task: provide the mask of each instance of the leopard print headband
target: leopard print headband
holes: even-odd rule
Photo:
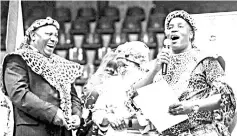
[[[25,33],[24,40],[21,44],[19,48],[19,49],[24,47],[24,46],[29,44],[30,40],[30,33],[31,33],[37,29],[44,26],[51,25],[55,26],[57,29],[58,31],[60,27],[60,26],[58,22],[50,17],[45,18],[47,19],[39,19],[33,22],[31,26],[27,29]]]
[[[184,19],[191,27],[193,32],[195,32],[197,30],[194,20],[191,16],[190,14],[183,10],[177,10],[175,11],[174,11],[168,14],[165,20],[165,30],[167,30],[170,22],[173,18],[177,18],[178,17]]]

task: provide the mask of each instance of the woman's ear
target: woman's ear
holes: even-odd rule
[[[189,40],[192,41],[194,37],[194,35],[193,31],[190,31],[190,35]]]

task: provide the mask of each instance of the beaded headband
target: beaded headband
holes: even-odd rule
[[[21,48],[25,46],[29,43],[30,37],[30,33],[31,33],[37,29],[44,26],[51,25],[55,26],[57,29],[58,31],[60,27],[58,22],[50,17],[45,18],[47,19],[39,19],[33,22],[30,27],[26,30],[24,38],[24,40],[21,44],[19,48]]]
[[[169,26],[170,21],[174,18],[178,18],[177,17],[184,19],[191,27],[193,32],[195,32],[197,30],[194,20],[191,16],[190,14],[183,10],[178,10],[174,11],[168,14],[165,20],[165,30],[167,30]]]

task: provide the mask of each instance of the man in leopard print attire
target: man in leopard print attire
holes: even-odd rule
[[[60,57],[53,53],[54,50],[58,41],[58,35],[59,25],[57,21],[49,17],[45,19],[40,19],[35,21],[27,30],[25,34],[25,38],[19,49],[14,52],[10,53],[4,58],[3,67],[3,85],[4,93],[9,97],[12,102],[14,111],[14,136],[72,136],[72,129],[76,129],[80,126],[81,110],[81,102],[77,95],[74,85],[74,80],[81,75],[82,68],[79,64],[72,62]]]

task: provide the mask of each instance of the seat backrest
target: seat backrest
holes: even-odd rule
[[[104,7],[102,17],[107,17],[114,21],[116,21],[116,22],[120,20],[120,12],[118,8],[116,7],[112,7],[110,6],[105,8]]]
[[[160,33],[164,32],[164,23],[165,17],[157,16],[150,16],[148,21],[147,30],[149,32],[159,33],[160,31]]]
[[[111,34],[115,33],[115,25],[114,20],[112,20],[108,17],[102,17],[97,21],[96,32],[98,33],[107,34]]]
[[[144,21],[146,17],[145,16],[145,12],[143,8],[138,6],[131,6],[133,7],[128,7],[126,13],[126,17],[134,17],[140,20],[140,21]]]
[[[126,17],[124,20],[122,27],[122,32],[127,33],[141,33],[142,28],[141,21],[135,17]]]
[[[46,18],[47,16],[46,9],[44,7],[40,6],[33,6],[33,7],[29,9],[28,14],[27,18],[28,17],[32,17],[36,19]]]
[[[77,14],[76,18],[82,18],[86,19],[91,22],[94,22],[96,19],[97,13],[95,9],[91,7],[81,7],[83,8],[79,8]]]
[[[72,20],[71,15],[71,10],[69,8],[63,7],[58,7],[60,8],[55,8],[54,11],[55,19],[56,17],[57,21],[62,22],[70,22]]]
[[[83,18],[77,18],[77,19],[73,21],[71,31],[72,34],[84,34],[85,35],[89,33],[90,31],[90,27],[88,21]]]
[[[154,7],[150,9],[149,16],[164,16],[162,15],[166,16],[169,12],[168,9],[162,6],[158,7]]]

